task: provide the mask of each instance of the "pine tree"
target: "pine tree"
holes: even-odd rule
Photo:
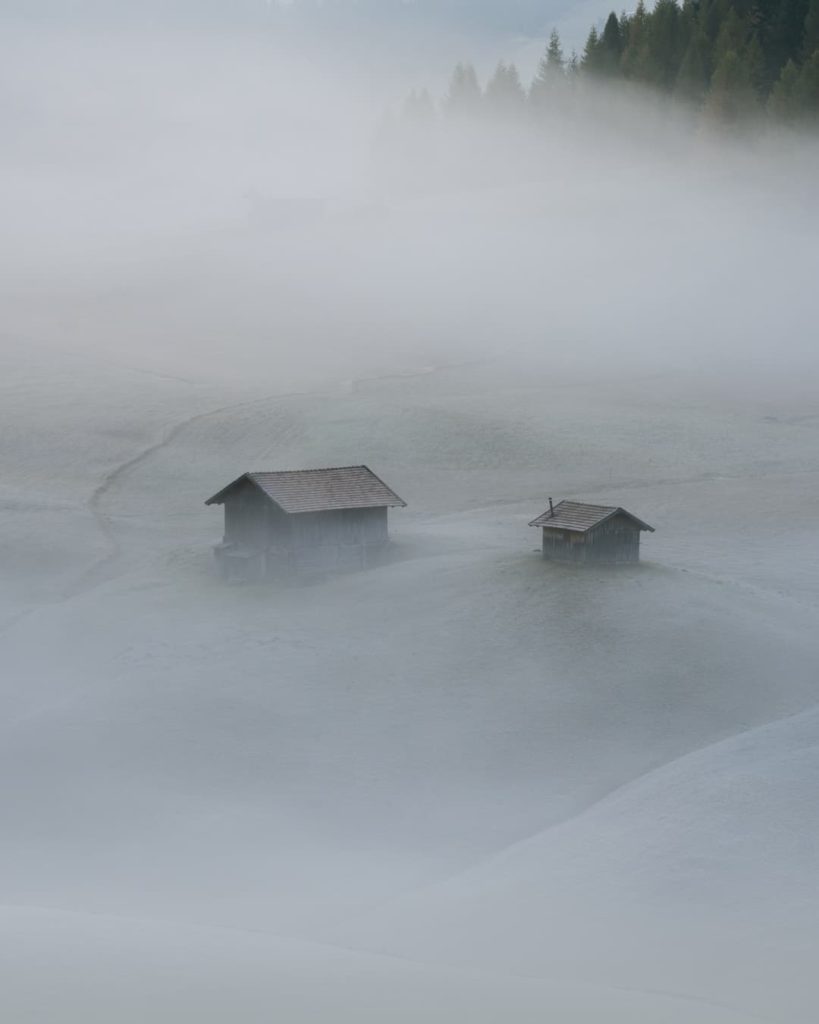
[[[736,55],[744,50],[751,33],[750,22],[741,18],[732,6],[722,21],[719,30],[713,49],[713,58],[715,70],[726,54],[732,50]]]
[[[801,55],[806,61],[819,47],[819,0],[811,0],[805,19],[803,28],[802,49]]]
[[[592,27],[588,35],[581,60],[580,65],[583,71],[594,74],[600,73],[601,67],[601,42],[596,28]]]
[[[697,19],[698,25],[706,40],[709,53],[714,53],[716,43],[723,20],[730,8],[730,4],[726,4],[725,0],[701,0]]]
[[[722,58],[713,75],[706,105],[707,112],[713,120],[726,126],[736,126],[745,121],[759,109],[758,101],[751,79],[751,72],[748,64],[735,50],[729,50]]]
[[[533,105],[538,108],[546,106],[565,83],[565,61],[558,31],[553,28],[546,51],[538,66],[538,71],[530,90],[530,99]]]
[[[499,116],[506,117],[516,116],[522,110],[525,100],[525,95],[516,66],[500,61],[494,74],[487,87],[485,96],[488,108]]]
[[[776,119],[781,121],[788,122],[794,120],[798,113],[795,96],[796,88],[799,78],[799,70],[793,60],[789,60],[783,68],[781,73],[770,94],[767,105],[768,113]]]
[[[470,64],[459,63],[454,70],[451,80],[448,94],[444,103],[445,112],[449,115],[461,118],[474,118],[479,113],[482,99],[481,88],[474,67]]]
[[[517,67],[513,62],[507,69],[507,83],[510,100],[513,107],[521,108],[526,98],[526,93],[523,87]]]
[[[769,94],[771,86],[767,62],[758,36],[755,32],[742,53],[748,66],[751,82],[759,98],[763,99]]]
[[[806,120],[819,121],[819,48],[813,54],[803,65],[794,88],[794,97],[796,108],[800,117]]]
[[[708,76],[705,59],[706,42],[703,36],[697,32],[691,38],[680,66],[675,85],[675,95],[684,100],[698,106],[702,104],[708,89]]]
[[[639,0],[634,15],[628,19],[625,34],[625,44],[621,62],[621,67],[625,77],[637,81],[647,81],[648,51],[648,22],[649,16],[645,8],[644,0]]]
[[[788,59],[798,61],[804,51],[804,32],[807,15],[809,14],[809,0],[776,0],[768,10],[764,10],[760,32],[764,45],[766,69],[767,70],[766,87],[770,88]],[[756,0],[761,4],[762,0]]]
[[[649,18],[647,34],[649,53],[648,71],[652,82],[664,89],[671,90],[677,78],[685,49],[684,27],[680,10],[675,0],[658,0]]]
[[[613,11],[606,21],[602,35],[599,41],[599,69],[601,73],[608,75],[616,75],[620,73],[620,63],[623,51],[624,42],[619,19]]]
[[[560,37],[556,29],[552,29],[545,57],[545,65],[541,68],[547,72],[556,76],[560,76],[564,73],[565,63]]]

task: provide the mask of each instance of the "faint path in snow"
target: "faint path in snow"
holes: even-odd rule
[[[64,592],[63,599],[69,599],[94,587],[109,577],[109,570],[122,554],[122,548],[113,526],[112,517],[105,513],[102,506],[107,495],[135,469],[159,452],[171,445],[182,433],[195,424],[225,413],[280,399],[294,397],[298,395],[281,393],[225,405],[190,416],[174,425],[158,440],[106,473],[87,501],[87,506],[105,540],[108,551],[90,565],[75,583]],[[309,392],[301,397],[310,397]]]
[[[110,570],[123,552],[115,531],[112,517],[104,512],[103,503],[108,494],[133,471],[157,453],[168,447],[188,429],[198,423],[217,416],[250,408],[270,402],[295,398],[314,398],[343,389],[353,391],[360,385],[385,381],[429,376],[439,372],[473,364],[473,363],[423,366],[420,370],[363,378],[354,378],[322,389],[300,392],[279,392],[224,405],[192,415],[169,428],[161,438],[106,473],[89,498],[86,506],[92,515],[108,549],[102,556],[95,560],[63,594],[63,600],[67,600],[96,586],[110,576]]]
[[[347,378],[314,390],[271,393],[258,397],[225,404],[190,416],[173,425],[158,439],[106,473],[88,498],[86,505],[105,543],[106,551],[78,574],[74,582],[65,587],[57,598],[21,610],[0,623],[0,636],[43,607],[67,601],[94,588],[112,577],[112,568],[124,553],[114,527],[114,518],[105,512],[103,506],[106,498],[130,473],[149,460],[154,455],[170,446],[189,428],[196,424],[218,416],[278,400],[298,398],[318,398],[324,395],[353,392],[360,386],[403,379],[414,379],[465,366],[476,365],[474,361],[424,366],[417,370],[410,370],[369,377]],[[179,380],[187,385],[190,381],[144,370],[147,375]],[[134,367],[128,368],[138,373]]]

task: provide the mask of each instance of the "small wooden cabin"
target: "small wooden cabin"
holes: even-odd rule
[[[653,528],[621,507],[603,506],[564,500],[554,506],[549,498],[550,508],[528,525],[542,528],[542,553],[544,558],[557,561],[579,563],[612,564],[633,563],[639,561],[640,535],[642,531],[654,532]]]
[[[259,580],[296,571],[329,571],[360,568],[372,563],[388,543],[388,508],[405,507],[406,503],[364,465],[308,470],[245,473],[206,501],[206,505],[224,505],[224,539],[213,549],[220,571],[225,578]]]

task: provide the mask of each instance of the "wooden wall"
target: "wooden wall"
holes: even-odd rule
[[[639,561],[640,532],[631,520],[624,516],[616,516],[599,526],[584,533],[544,528],[542,550],[544,558],[557,561],[578,563],[617,564],[633,563]]]
[[[224,500],[225,526],[223,543],[216,550],[222,569],[229,568],[228,574],[255,578],[298,570],[332,570],[360,568],[375,560],[388,541],[388,508],[374,508],[331,511],[286,515],[253,485],[248,483],[239,487]]]
[[[300,514],[292,517],[293,538],[290,549],[299,568],[318,569],[334,569],[355,568],[366,565],[388,541],[388,510],[384,508],[345,510]]]

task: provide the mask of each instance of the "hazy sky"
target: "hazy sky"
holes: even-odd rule
[[[417,137],[386,161],[375,147],[376,129],[387,107],[397,108],[408,86],[405,68],[366,69],[326,42],[292,47],[270,33],[209,28],[32,26],[15,23],[3,35],[4,236],[1,254],[8,329],[76,345],[141,346],[142,354],[184,365],[188,352],[231,351],[233,366],[274,350],[300,360],[301,338],[319,338],[336,370],[352,353],[449,358],[469,350],[492,351],[498,340],[522,353],[599,354],[599,361],[623,360],[733,360],[737,352],[778,360],[783,343],[799,360],[809,355],[809,284],[816,211],[811,204],[813,151],[792,139],[785,148],[766,137],[755,148],[707,137],[684,117],[674,123],[650,101],[605,107],[553,126],[544,137],[487,133],[483,139]],[[433,63],[417,59],[414,80],[435,82]]]
[[[221,31],[252,30],[346,37],[346,44],[354,48],[359,58],[366,57],[374,63],[412,65],[413,60],[425,59],[440,62],[457,53],[460,59],[491,60],[492,47],[498,47],[509,60],[516,53],[524,64],[531,64],[553,27],[559,28],[568,49],[581,48],[590,26],[608,14],[607,0],[582,0],[578,4],[560,0],[473,0],[465,6],[460,0],[335,0],[320,4],[306,0],[281,5],[267,0],[151,0],[138,4],[122,0],[78,0],[69,6],[59,0],[43,0],[33,3],[22,0],[4,0],[1,14],[8,19],[43,26],[152,26],[162,29],[189,30],[208,28]],[[367,43],[370,32],[377,32],[383,41],[389,41],[390,54]]]

